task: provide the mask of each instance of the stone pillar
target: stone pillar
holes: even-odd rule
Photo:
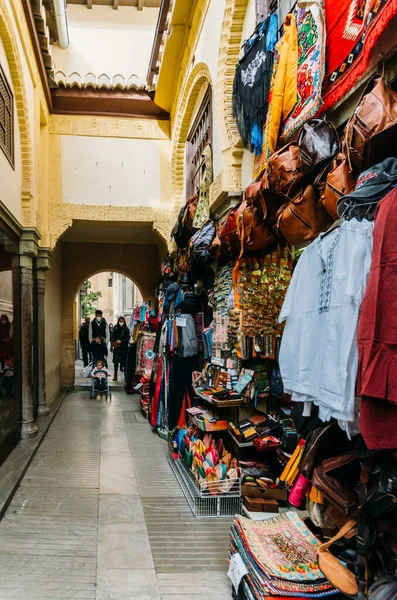
[[[22,345],[21,368],[22,390],[22,424],[21,437],[24,439],[35,437],[38,433],[38,429],[34,422],[32,386],[33,366],[32,346],[33,334],[33,258],[37,257],[38,249],[37,243],[38,241],[37,231],[28,229],[30,230],[24,230],[20,242],[20,255],[19,259],[21,282],[21,327]]]
[[[45,281],[45,272],[49,270],[50,266],[50,250],[41,248],[38,253],[38,257],[36,262],[37,266],[37,270],[38,318],[38,416],[45,416],[49,414],[50,410],[46,403],[45,370]]]

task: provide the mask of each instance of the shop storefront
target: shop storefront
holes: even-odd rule
[[[0,356],[0,464],[4,461],[20,439],[21,433],[22,412],[21,373],[21,332],[20,293],[19,236],[0,219]]]

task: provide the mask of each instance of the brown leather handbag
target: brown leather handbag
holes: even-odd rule
[[[270,216],[266,202],[260,190],[261,182],[257,182],[247,187],[245,191],[245,198],[243,202],[236,221],[238,236],[240,240],[240,258],[244,251],[262,250],[275,242],[277,238],[276,233],[270,221]],[[277,210],[277,206],[274,202],[273,207],[273,214],[275,215]],[[269,196],[269,204],[271,204],[271,199]]]
[[[243,201],[240,201],[238,205],[228,212],[224,220],[220,223],[217,235],[213,243],[213,248],[218,245],[220,254],[224,256],[235,257],[239,254],[241,247],[241,241],[238,234],[237,226],[237,222],[239,215],[244,209],[246,205]]]
[[[342,510],[347,514],[354,516],[354,519],[358,514],[358,508],[360,503],[357,491],[360,482],[362,471],[362,465],[355,452],[352,451],[345,454],[328,459],[322,462],[314,471],[312,480],[312,484],[332,503]]]
[[[196,231],[193,227],[193,223],[197,207],[198,199],[198,195],[196,194],[188,199],[186,203],[183,217],[182,221],[189,231]]]
[[[302,169],[305,174],[319,173],[330,164],[338,152],[340,147],[340,143],[338,134],[334,126],[329,122],[323,119],[312,119],[303,126],[300,132],[298,142],[300,160]]]
[[[191,267],[188,252],[186,249],[178,249],[175,256],[174,265],[175,268],[178,273],[187,273],[191,271]]]
[[[339,199],[355,190],[357,176],[355,172],[350,166],[345,154],[341,151],[333,161],[331,169],[328,174],[325,183],[319,185],[320,193],[320,201],[328,214],[334,221],[339,219],[337,211],[337,207]]]
[[[290,246],[297,245],[315,238],[320,233],[329,228],[332,222],[328,214],[327,214],[318,200],[312,185],[308,185],[303,189],[288,202],[281,206],[276,216],[277,224],[277,228],[285,238],[287,242]]]
[[[376,163],[382,162],[386,157],[397,156],[397,94],[393,92],[383,76],[374,76],[370,81],[357,108],[346,126],[345,141],[350,165],[355,166],[360,170],[365,170]]]
[[[268,161],[267,170],[261,181],[262,189],[267,188],[274,192],[290,196],[300,181],[303,176],[298,146],[296,143],[291,142],[273,154]]]
[[[318,563],[321,571],[331,584],[345,595],[349,597],[355,598],[358,592],[358,587],[355,576],[343,563],[328,550],[336,542],[347,535],[351,536],[352,532],[354,532],[356,527],[356,520],[349,520],[336,535],[327,542],[320,545],[317,552],[318,556]]]

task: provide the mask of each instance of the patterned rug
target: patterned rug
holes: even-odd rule
[[[326,72],[323,84],[323,104],[321,111],[327,110],[344,96],[365,72],[369,64],[371,52],[392,18],[397,14],[397,0],[325,0],[327,41],[326,56]]]
[[[150,378],[153,366],[153,362],[155,357],[154,349],[156,334],[152,333],[140,332],[138,336],[137,347],[137,354],[136,375],[145,376]]]
[[[243,560],[248,570],[248,582],[254,597],[262,598],[265,594],[274,595],[320,597],[331,595],[336,593],[319,569],[316,554],[319,542],[306,527],[300,518],[294,512],[288,512],[265,521],[252,521],[243,517],[237,517],[231,531],[231,554],[238,552]]]

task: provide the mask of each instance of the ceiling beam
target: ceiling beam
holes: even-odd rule
[[[119,0],[113,0],[113,8],[114,10],[118,10],[119,4]]]
[[[138,0],[138,2],[137,7],[138,11],[142,11],[144,7],[144,0]]]

